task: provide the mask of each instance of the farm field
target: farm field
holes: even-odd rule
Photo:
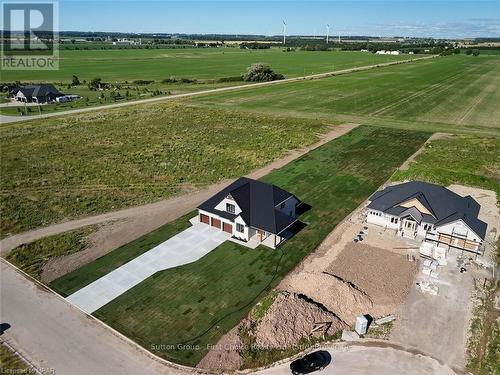
[[[171,95],[180,94],[231,86],[245,83],[241,81],[229,82],[216,82],[200,81],[191,83],[170,83],[156,82],[145,84],[119,84],[120,88],[102,91],[91,90],[85,85],[73,86],[68,89],[67,85],[55,84],[59,91],[63,93],[78,95],[82,98],[71,102],[61,103],[53,103],[26,107],[21,103],[17,106],[0,107],[0,114],[12,116],[26,116],[50,113],[88,107],[95,107],[103,105],[113,104],[133,100],[138,100]],[[2,96],[0,99],[7,103],[10,100]],[[118,98],[114,98],[113,95],[118,95]]]
[[[2,236],[60,221],[64,219],[146,203],[170,197],[227,178],[238,177],[266,164],[294,149],[315,143],[319,135],[329,130],[324,121],[294,119],[214,109],[208,110],[172,103],[162,103],[29,122],[0,127],[0,145],[2,153],[0,192],[1,224]]]
[[[430,144],[426,145],[424,151],[416,157],[407,170],[398,170],[392,177],[393,181],[413,180],[418,179],[445,185],[458,184],[483,188],[497,192],[497,198],[500,198],[500,160],[498,156],[500,148],[500,138],[480,137],[465,135],[456,135],[434,140]]]
[[[428,137],[428,133],[368,127],[360,127],[341,137],[324,145],[282,168],[267,175],[264,180],[278,185],[292,192],[313,207],[300,218],[308,225],[297,236],[282,246],[278,252],[260,247],[253,251],[228,241],[197,262],[158,273],[127,292],[95,313],[96,316],[160,356],[181,363],[194,365],[207,353],[207,344],[213,344],[239,321],[263,295],[270,290],[344,218],[390,176],[400,164],[419,148]],[[95,265],[91,263],[55,281],[51,285],[64,294],[77,290],[92,281],[96,276],[95,270],[107,263],[116,264],[116,258],[121,256],[118,249],[99,259]],[[157,234],[153,233],[138,240],[136,246]],[[385,151],[388,142],[392,145],[390,154]],[[179,350],[177,344],[185,345]],[[372,157],[366,157],[367,150]]]
[[[318,80],[293,83],[282,86],[267,87],[201,97],[190,99],[192,103],[208,106],[214,106],[307,117],[376,123],[383,126],[410,127],[433,131],[441,130],[463,132],[483,132],[498,135],[500,121],[500,56],[450,56],[411,64],[399,65]]]
[[[81,81],[99,77],[105,82],[120,82],[138,80],[162,80],[171,77],[205,80],[239,76],[253,63],[267,63],[276,71],[288,77],[293,77],[354,67],[407,59],[413,56],[408,55],[392,56],[358,52],[328,51],[305,51],[283,52],[281,48],[274,48],[266,50],[247,50],[236,48],[205,49],[201,48],[190,49],[154,50],[140,49],[118,50],[94,50],[60,51],[60,69],[53,71],[16,71],[10,70],[2,72],[1,82],[26,81],[71,82],[72,75],[77,75]]]

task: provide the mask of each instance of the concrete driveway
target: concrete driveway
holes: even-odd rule
[[[157,272],[197,261],[228,239],[231,235],[201,223],[196,223],[191,227],[178,234],[106,275],[67,297],[67,301],[90,314]]]

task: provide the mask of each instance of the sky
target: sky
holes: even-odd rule
[[[272,35],[282,34],[283,20],[287,23],[287,35],[326,35],[326,25],[330,24],[331,34],[385,36],[404,36],[448,38],[487,37],[500,37],[500,0],[490,1],[452,1],[444,0],[422,1],[244,1],[237,0],[227,1],[177,1],[105,0],[93,1],[71,0],[59,0],[59,29],[64,31],[142,32],[151,33],[249,34]]]

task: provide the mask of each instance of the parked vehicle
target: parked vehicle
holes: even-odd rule
[[[301,358],[294,361],[290,364],[291,373],[295,375],[303,374],[307,374],[315,371],[322,370],[331,363],[331,355],[326,351],[318,351],[309,354]]]

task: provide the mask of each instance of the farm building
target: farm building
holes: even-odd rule
[[[275,248],[293,235],[291,228],[298,219],[297,206],[302,202],[292,194],[276,186],[247,178],[242,177],[203,203],[198,208],[199,221],[206,224],[232,234],[233,238],[245,244],[262,244],[272,248]]]
[[[20,87],[15,96],[15,100],[23,102],[28,103],[34,102],[35,103],[45,103],[54,101],[58,97],[62,95],[53,84],[41,84],[39,85],[29,85]]]
[[[480,254],[482,250],[482,244],[485,239],[487,224],[477,218],[481,206],[470,196],[463,197],[442,186],[418,181],[414,181],[388,187],[372,195],[369,200],[367,218],[367,222],[395,230],[397,235],[413,239],[419,239],[428,244],[420,249],[432,249],[432,246],[441,248],[446,252],[451,249],[455,249]]]

